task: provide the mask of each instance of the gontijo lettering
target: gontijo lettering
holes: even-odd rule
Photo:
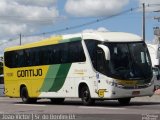
[[[18,70],[17,73],[17,77],[31,77],[42,76],[42,69],[30,69],[28,70]]]

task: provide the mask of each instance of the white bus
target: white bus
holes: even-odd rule
[[[158,89],[160,89],[160,49],[159,44],[147,44],[147,45],[151,59],[153,70],[153,75],[155,75],[154,86],[155,84],[155,90]]]
[[[45,40],[34,43],[29,44],[5,49],[4,58],[5,94],[11,97],[21,97],[23,102],[26,103],[36,102],[36,100],[42,98],[46,98],[51,99],[52,102],[58,103],[63,102],[66,97],[81,98],[84,105],[88,105],[93,104],[95,100],[104,100],[111,99],[118,100],[122,104],[129,104],[130,100],[134,97],[147,96],[152,96],[154,92],[154,85],[151,62],[148,50],[146,45],[142,38],[136,35],[128,33],[118,32],[94,32],[90,33],[86,33],[67,35],[58,36],[49,38]]]

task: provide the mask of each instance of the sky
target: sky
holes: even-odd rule
[[[11,46],[19,45],[19,37],[21,33],[22,37],[22,44],[24,44],[40,40],[47,37],[54,35],[61,34],[70,34],[85,31],[101,30],[102,31],[110,31],[127,32],[136,34],[142,36],[142,9],[137,9],[124,14],[97,22],[94,24],[87,25],[80,27],[75,28],[77,29],[69,29],[72,27],[94,21],[101,18],[116,15],[132,8],[142,7],[142,2],[150,6],[146,6],[146,41],[151,44],[154,39],[153,31],[153,27],[160,26],[160,22],[154,20],[154,16],[160,16],[160,12],[152,12],[155,11],[160,10],[160,0],[0,0],[0,45],[1,49],[0,50],[0,54],[2,55],[5,48]]]

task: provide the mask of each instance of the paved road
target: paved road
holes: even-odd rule
[[[120,106],[118,102],[116,101],[106,101],[96,102],[94,106],[83,106],[80,100],[78,99],[67,99],[63,104],[59,105],[51,104],[48,99],[38,101],[38,103],[36,104],[23,104],[20,99],[10,98],[4,97],[0,97],[0,120],[10,120],[14,118],[15,119],[21,119],[30,120],[28,119],[35,120],[41,120],[39,119],[46,120],[63,119],[90,120],[160,120],[160,97],[159,95],[155,95],[152,97],[148,97],[136,98],[132,99],[131,104],[128,106]]]

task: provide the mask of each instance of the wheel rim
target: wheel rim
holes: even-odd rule
[[[22,101],[26,102],[27,100],[27,93],[25,91],[24,94],[23,92],[21,96],[22,100]]]
[[[22,101],[26,101],[27,99],[24,97],[22,97]]]

